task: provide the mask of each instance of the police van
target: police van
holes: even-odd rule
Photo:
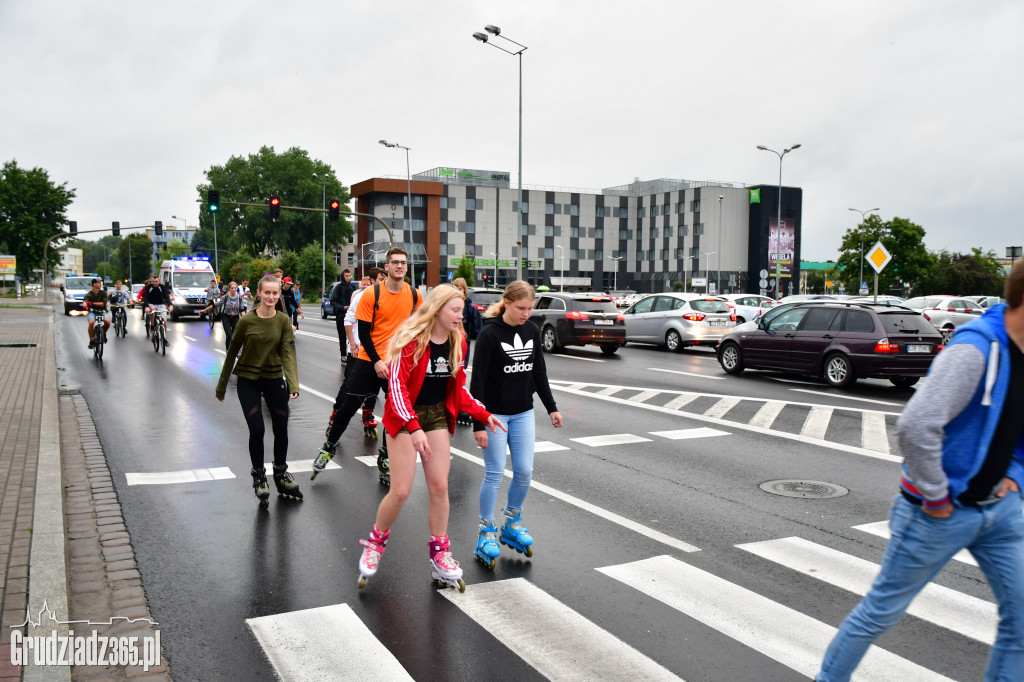
[[[171,317],[175,320],[184,315],[197,315],[206,305],[206,293],[211,281],[217,278],[206,256],[202,257],[183,257],[163,261],[160,268],[160,282],[170,286],[172,306]]]
[[[61,287],[64,300],[64,311],[65,315],[69,315],[72,310],[83,310],[83,299],[85,294],[92,289],[92,278],[99,278],[99,274],[93,273],[79,275],[73,273],[66,275],[64,284]]]

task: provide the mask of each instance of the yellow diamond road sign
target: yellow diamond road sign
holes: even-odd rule
[[[892,260],[892,256],[879,240],[867,253],[867,260],[876,273],[880,273]]]

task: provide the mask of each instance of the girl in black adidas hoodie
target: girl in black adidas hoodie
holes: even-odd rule
[[[509,487],[507,505],[502,511],[504,522],[500,536],[501,543],[531,557],[533,540],[521,522],[523,504],[530,486],[534,458],[535,424],[533,393],[538,393],[555,428],[563,425],[548,383],[538,327],[530,319],[536,296],[533,286],[523,281],[514,281],[506,287],[501,301],[492,305],[484,314],[485,322],[476,342],[470,393],[505,425],[507,432],[488,433],[483,424],[474,421],[474,436],[478,445],[484,450],[485,473],[480,492],[480,532],[475,554],[492,570],[500,553],[494,516],[494,509],[506,462],[506,450],[511,454],[513,478]]]

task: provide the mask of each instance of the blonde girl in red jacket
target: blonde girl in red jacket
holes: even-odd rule
[[[383,416],[390,458],[391,487],[378,508],[375,524],[369,538],[359,542],[365,547],[359,562],[360,588],[375,574],[392,525],[398,517],[413,485],[417,451],[421,459],[429,496],[427,516],[430,533],[429,554],[434,580],[464,592],[463,571],[451,555],[447,530],[449,515],[448,482],[450,463],[450,434],[454,433],[457,415],[461,409],[493,431],[504,426],[471,396],[465,385],[466,377],[461,363],[467,348],[461,322],[465,299],[461,291],[449,285],[441,285],[435,288],[392,338],[387,355],[389,389]]]

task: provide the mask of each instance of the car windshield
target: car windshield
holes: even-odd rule
[[[881,313],[879,316],[887,333],[896,333],[919,334],[924,333],[931,334],[935,334],[935,328],[919,314],[895,313]]]
[[[594,299],[575,299],[573,302],[573,308],[578,311],[593,313],[618,313],[617,308],[611,300],[606,298],[598,298]]]
[[[690,300],[690,307],[697,311],[707,313],[729,313],[729,308],[727,303],[723,301],[713,300]]]
[[[87,290],[92,289],[91,278],[83,277],[77,277],[75,278],[70,278],[66,279],[65,288],[71,290]]]
[[[202,271],[198,272],[173,272],[173,279],[174,286],[178,288],[208,288],[211,280],[210,271]]]
[[[469,293],[469,297],[474,304],[488,306],[493,303],[500,301],[503,295],[503,292],[495,292],[471,291]]]

